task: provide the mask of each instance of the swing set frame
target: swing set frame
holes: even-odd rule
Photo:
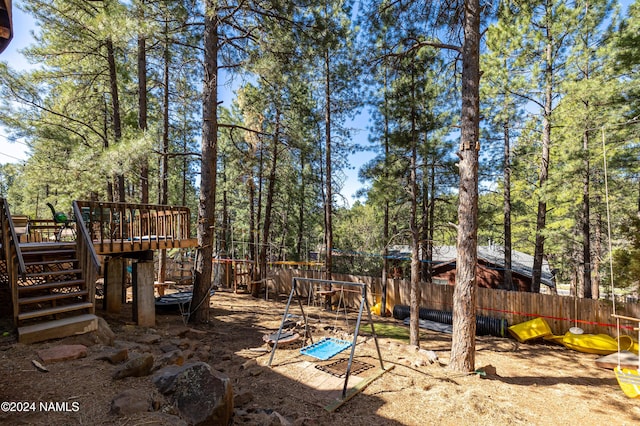
[[[269,361],[267,365],[271,367],[281,334],[288,316],[290,307],[295,296],[302,315],[305,326],[303,341],[303,348],[300,350],[302,354],[313,356],[319,359],[329,359],[341,352],[349,347],[351,348],[349,359],[345,376],[341,399],[344,401],[347,399],[347,388],[349,379],[363,313],[365,306],[372,334],[375,344],[380,364],[380,370],[385,371],[382,357],[369,304],[367,298],[367,288],[366,284],[350,282],[294,277],[292,280],[292,286],[281,322],[274,342]],[[341,287],[344,292],[344,287],[356,288],[361,297],[354,334],[353,341],[349,343],[344,341],[330,338],[321,340],[314,344],[313,339],[309,332],[308,318],[304,310],[302,302],[302,297],[298,288],[298,282],[306,282],[313,284],[328,285],[330,289],[337,287]],[[321,346],[326,357],[314,355],[314,350]],[[312,343],[308,346],[305,346],[308,335]]]

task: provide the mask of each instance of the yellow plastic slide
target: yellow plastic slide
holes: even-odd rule
[[[508,327],[509,333],[520,342],[525,342],[529,340],[552,335],[552,332],[547,322],[542,318],[535,318],[535,319],[514,325]]]
[[[544,318],[535,318],[535,319],[514,325],[508,328],[511,335],[521,342],[525,342],[534,339],[539,338],[561,344],[570,349],[582,352],[605,355],[613,353],[618,350],[618,341],[614,338],[605,334],[577,334],[570,331],[563,335],[554,335]],[[624,335],[619,338],[620,350],[626,350],[638,354],[638,342],[630,336]]]
[[[563,338],[562,343],[566,347],[581,352],[606,355],[616,352],[618,349],[618,342],[610,336],[605,334],[574,334],[568,331]]]

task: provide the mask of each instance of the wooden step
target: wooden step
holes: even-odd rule
[[[23,297],[18,299],[18,304],[22,305],[52,301],[57,300],[67,299],[79,297],[83,297],[88,295],[88,290],[80,290],[82,291],[77,291],[65,293],[54,293],[47,295],[38,296],[30,297]]]
[[[52,250],[76,248],[76,242],[38,242],[36,243],[21,243],[20,245],[21,251],[46,250]]]
[[[93,304],[90,302],[82,302],[73,304],[48,308],[18,314],[18,321],[36,318],[53,315],[80,310],[93,308]]]
[[[75,274],[81,274],[83,270],[79,269],[63,269],[59,270],[51,271],[46,271],[31,273],[27,273],[26,276],[28,278],[36,278],[48,276],[70,275]]]
[[[59,257],[64,256],[76,256],[76,249],[61,249],[59,250],[33,251],[23,252],[23,257],[37,257],[35,256],[42,257],[42,256],[55,257],[57,261]]]
[[[78,280],[59,281],[53,282],[49,282],[42,284],[38,284],[18,287],[19,293],[38,290],[44,290],[48,289],[69,287],[84,286],[85,283],[83,279],[76,279]]]
[[[58,264],[73,263],[77,263],[79,259],[75,258],[66,258],[68,259],[52,260],[40,261],[36,261],[28,262],[30,261],[25,261],[25,266],[41,266]]]
[[[98,316],[91,314],[84,314],[77,316],[25,326],[18,328],[18,341],[25,344],[66,337],[86,333],[97,330],[98,326]]]

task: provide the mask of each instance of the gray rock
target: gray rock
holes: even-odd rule
[[[140,345],[134,342],[123,340],[115,340],[112,346],[119,349],[127,349],[131,352],[135,350],[140,348]]]
[[[150,411],[152,407],[152,403],[148,397],[139,391],[134,389],[128,389],[114,397],[114,398],[111,402],[110,409],[110,413],[121,416],[125,416],[137,413]]]
[[[158,411],[159,412],[150,412],[144,415],[144,420],[136,424],[144,425],[148,425],[159,426],[163,425],[180,426],[188,426],[188,423],[176,415],[171,414]]]
[[[183,369],[187,367],[192,364],[188,364],[181,366],[175,365],[167,366],[156,372],[152,378],[152,381],[161,394],[168,394],[173,391],[172,387],[173,383],[177,376]]]
[[[145,345],[150,345],[158,343],[161,339],[161,336],[157,334],[145,334],[141,336],[138,336],[135,340],[139,343]]]
[[[102,317],[98,317],[98,329],[94,332],[97,342],[104,345],[108,346],[112,346],[114,342],[115,338],[115,334],[111,329],[108,323]]]
[[[155,360],[151,354],[144,354],[135,358],[129,359],[126,363],[116,370],[113,377],[115,379],[121,379],[127,377],[142,377],[150,374]]]
[[[179,350],[177,349],[171,352],[164,353],[155,358],[155,363],[153,369],[154,371],[169,365],[176,365],[180,366],[184,364],[185,359],[184,354]]]
[[[112,364],[118,364],[128,359],[128,349],[120,349],[110,348],[97,355],[96,360],[103,360],[107,361]]]
[[[181,417],[190,424],[197,425],[227,425],[231,423],[233,412],[233,395],[231,382],[229,378],[211,368],[207,363],[197,362],[183,365],[166,367],[156,373],[152,380],[160,392],[166,395],[171,402],[178,408]]]
[[[161,345],[160,346],[160,350],[165,353],[173,352],[174,351],[178,349],[177,345],[174,345],[170,343],[165,343]]]

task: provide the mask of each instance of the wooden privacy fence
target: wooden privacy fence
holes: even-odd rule
[[[571,327],[577,326],[583,329],[585,333],[616,335],[616,320],[612,318],[613,308],[611,301],[607,300],[577,299],[573,297],[491,289],[477,288],[477,315],[506,319],[510,326],[539,317],[545,318],[553,333],[557,335],[566,333]],[[435,310],[452,311],[454,286],[421,283],[420,307]],[[272,271],[276,294],[289,294],[293,277],[324,278],[324,273],[317,271],[309,271],[293,269],[279,269]],[[387,309],[392,312],[395,305],[410,305],[410,280],[389,279],[387,283]],[[372,305],[380,301],[382,293],[381,278],[339,274],[331,274],[334,280],[365,283],[368,289],[368,301]],[[640,303],[620,303],[616,305],[616,314],[640,318]],[[620,325],[620,333],[637,336],[637,332],[632,329],[638,324],[622,321]],[[348,304],[356,301],[347,298]]]

